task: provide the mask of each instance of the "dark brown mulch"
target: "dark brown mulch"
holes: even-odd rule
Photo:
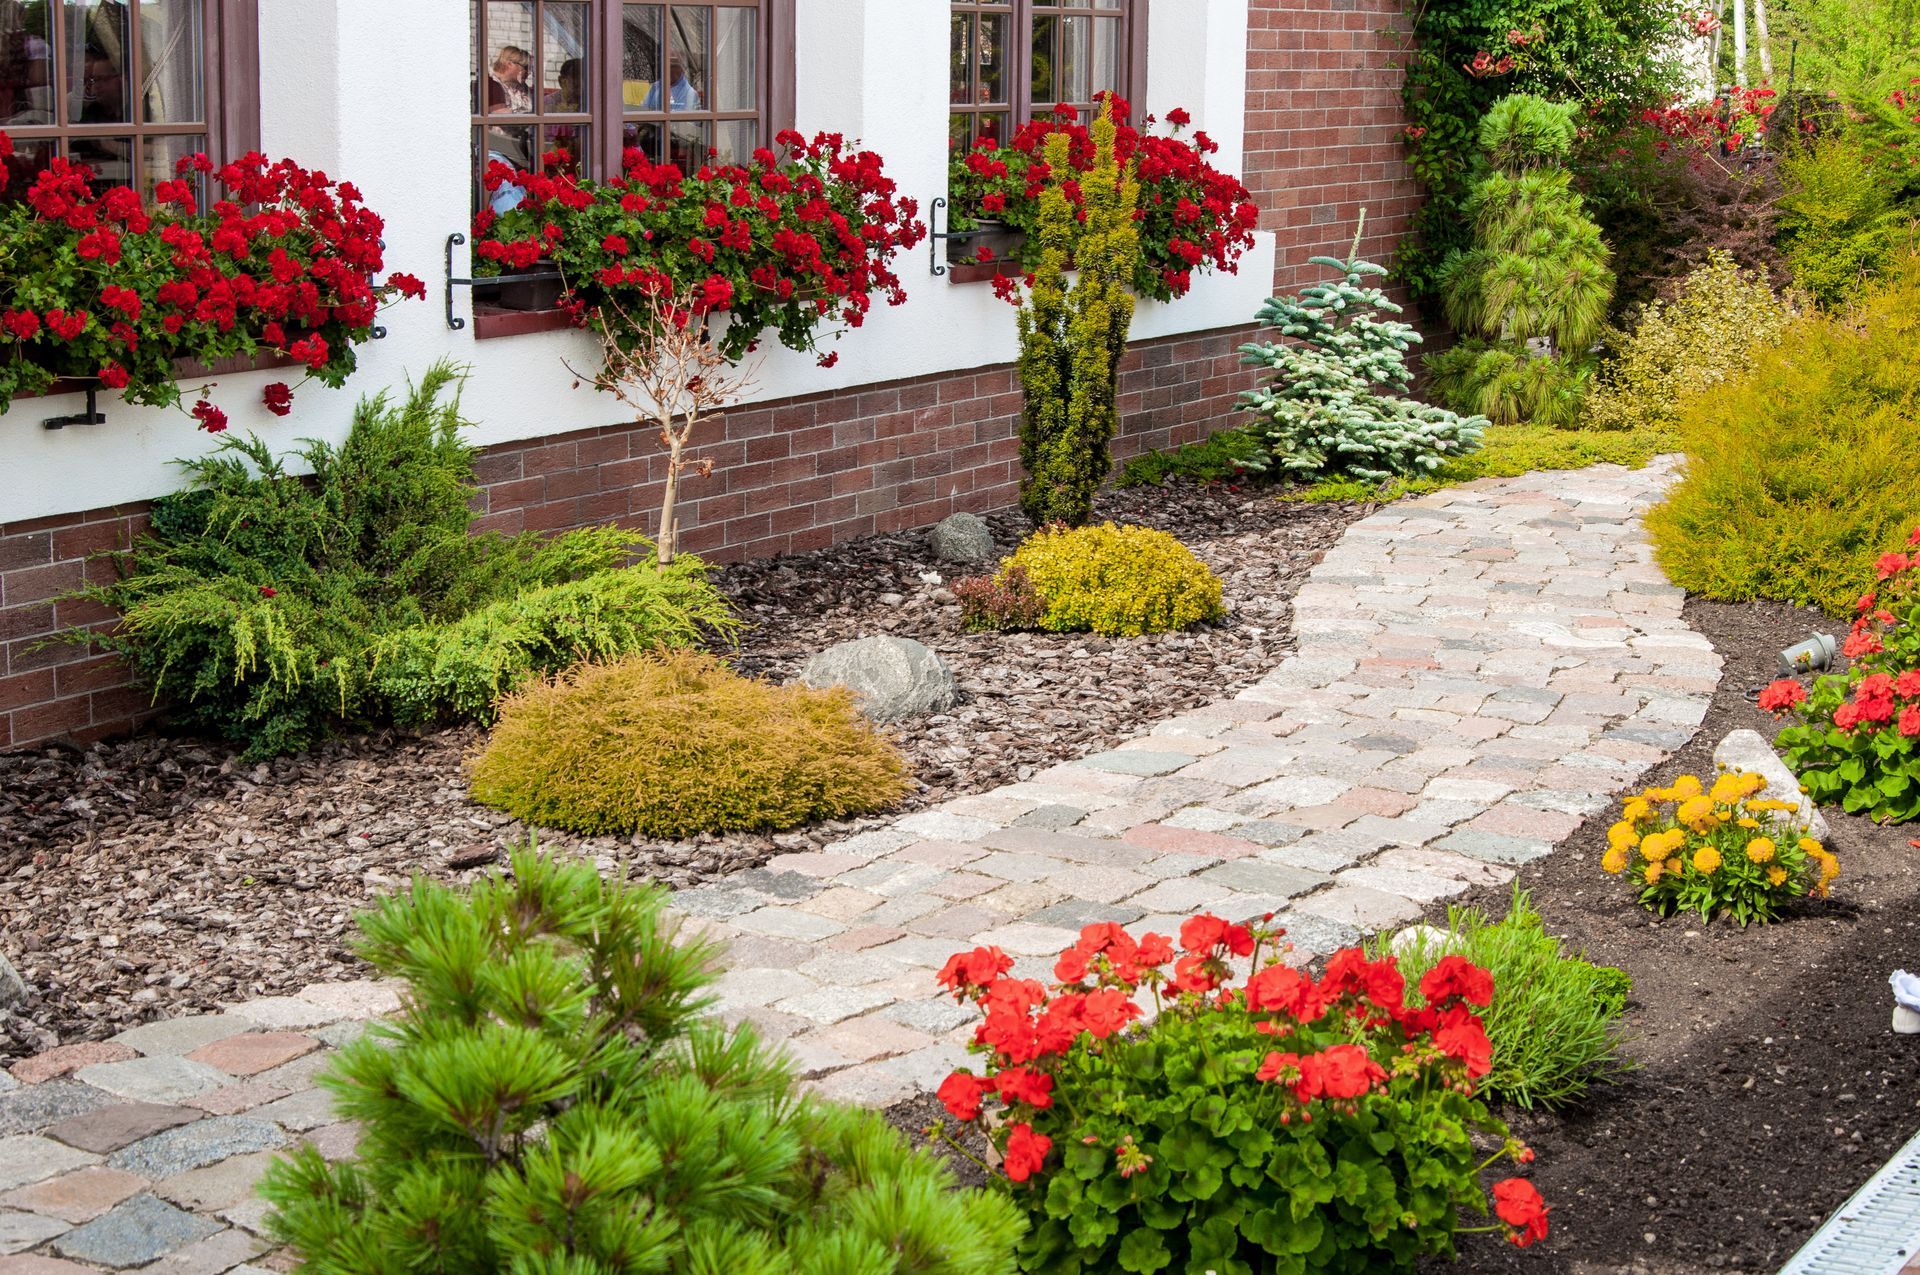
[[[1832,848],[1843,866],[1831,900],[1805,902],[1776,924],[1746,928],[1689,917],[1658,920],[1635,905],[1630,889],[1597,866],[1613,811],[1592,816],[1558,851],[1520,874],[1550,930],[1635,978],[1627,1013],[1641,1070],[1595,1092],[1579,1108],[1557,1115],[1508,1114],[1538,1154],[1531,1176],[1553,1206],[1550,1240],[1524,1252],[1476,1236],[1464,1247],[1460,1269],[1533,1275],[1613,1272],[1777,1271],[1833,1210],[1920,1127],[1920,1038],[1891,1033],[1889,971],[1920,966],[1920,825],[1885,827],[1829,810]],[[1711,749],[1730,730],[1747,727],[1771,736],[1778,727],[1752,704],[1754,693],[1774,676],[1774,653],[1815,631],[1845,630],[1817,612],[1771,604],[1729,605],[1693,600],[1686,615],[1728,662],[1709,715],[1693,742],[1651,776],[1661,784],[1682,773],[1712,773]],[[1491,890],[1475,901],[1497,915],[1506,907],[1505,893]]]
[[[334,741],[310,754],[249,766],[224,745],[151,733],[82,750],[54,746],[0,755],[0,947],[40,994],[24,1016],[0,1017],[0,1056],[64,1040],[100,1037],[151,1017],[209,1009],[218,1001],[292,991],[312,981],[361,975],[346,946],[354,913],[416,872],[451,878],[477,871],[527,834],[518,823],[467,800],[460,763],[480,734],[470,726],[418,737],[391,732]],[[738,655],[746,671],[784,679],[817,649],[854,637],[886,632],[925,641],[953,665],[962,698],[951,712],[902,724],[894,731],[919,780],[906,809],[1007,784],[1052,764],[1115,745],[1178,713],[1256,682],[1289,648],[1290,601],[1312,565],[1362,509],[1280,504],[1251,492],[1183,486],[1103,495],[1100,516],[1158,526],[1176,533],[1222,575],[1231,612],[1226,622],[1183,634],[1120,641],[1082,635],[963,635],[947,587],[950,571],[929,557],[922,532],[872,537],[819,552],[727,568],[721,584],[753,624]],[[855,820],[771,836],[745,834],[666,844],[542,835],[650,879],[680,887],[746,868],[875,822]],[[1011,512],[990,519],[1003,550],[1017,541],[1024,524]]]

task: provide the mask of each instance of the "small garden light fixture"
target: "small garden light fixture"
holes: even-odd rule
[[[1782,676],[1792,676],[1813,671],[1823,670],[1830,667],[1837,649],[1837,640],[1833,635],[1815,633],[1807,640],[1781,651],[1778,658],[1778,667]]]

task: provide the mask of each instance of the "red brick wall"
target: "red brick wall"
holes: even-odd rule
[[[860,535],[927,525],[957,510],[986,511],[1010,504],[1016,495],[1018,386],[1008,366],[761,405],[727,414],[723,436],[699,450],[716,461],[712,477],[692,480],[681,505],[683,545],[710,558],[737,559],[819,547]],[[1306,257],[1345,254],[1361,207],[1369,212],[1362,254],[1387,262],[1417,206],[1417,189],[1403,166],[1399,99],[1402,10],[1398,0],[1251,0],[1245,178],[1278,241],[1276,291],[1319,276]],[[142,508],[126,506],[0,526],[0,749],[60,736],[87,739],[127,729],[149,710],[115,661],[78,646],[38,647],[49,633],[72,624],[106,624],[111,617],[88,604],[54,600],[106,566],[86,555],[125,543],[143,522]],[[483,526],[511,531],[622,521],[651,531],[657,513],[662,460],[648,430],[626,427],[581,431],[501,446],[482,456]],[[1123,369],[1118,458],[1192,439],[1225,422],[1235,393],[1250,383],[1233,356],[1245,329],[1137,345]]]

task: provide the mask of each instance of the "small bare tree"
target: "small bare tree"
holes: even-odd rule
[[[629,311],[610,299],[602,302],[598,332],[603,346],[603,367],[591,376],[569,366],[575,375],[610,393],[639,413],[638,423],[655,423],[668,459],[657,540],[659,562],[671,562],[676,548],[678,524],[675,509],[682,475],[691,471],[704,478],[712,473],[712,459],[691,460],[685,455],[701,422],[716,418],[720,409],[751,391],[754,385],[752,370],[733,364],[714,344],[707,319],[686,296],[663,293],[650,298],[642,310]]]

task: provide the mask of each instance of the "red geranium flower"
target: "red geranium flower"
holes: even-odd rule
[[[269,411],[277,416],[285,417],[291,413],[292,399],[291,389],[284,383],[276,382],[265,386],[262,396],[264,404]]]
[[[972,1121],[980,1115],[982,1098],[994,1091],[994,1081],[965,1072],[954,1072],[939,1086],[937,1097],[954,1118],[963,1121]]]
[[[1790,679],[1777,679],[1761,691],[1757,699],[1757,705],[1763,712],[1782,713],[1805,701],[1807,697],[1806,690],[1798,681]]]
[[[1548,1230],[1547,1216],[1550,1210],[1537,1190],[1529,1181],[1519,1178],[1509,1178],[1495,1185],[1493,1192],[1495,1211],[1500,1220],[1513,1229],[1508,1238],[1517,1246],[1526,1247],[1546,1237]]]
[[[208,433],[220,433],[228,428],[228,418],[226,413],[206,399],[201,399],[196,402],[191,410],[191,415],[200,422],[200,426]]]
[[[1009,1178],[1015,1182],[1025,1182],[1044,1166],[1045,1159],[1052,1146],[1052,1140],[1045,1135],[1035,1133],[1029,1124],[1021,1123],[1012,1126],[1004,1155],[1004,1165]]]

